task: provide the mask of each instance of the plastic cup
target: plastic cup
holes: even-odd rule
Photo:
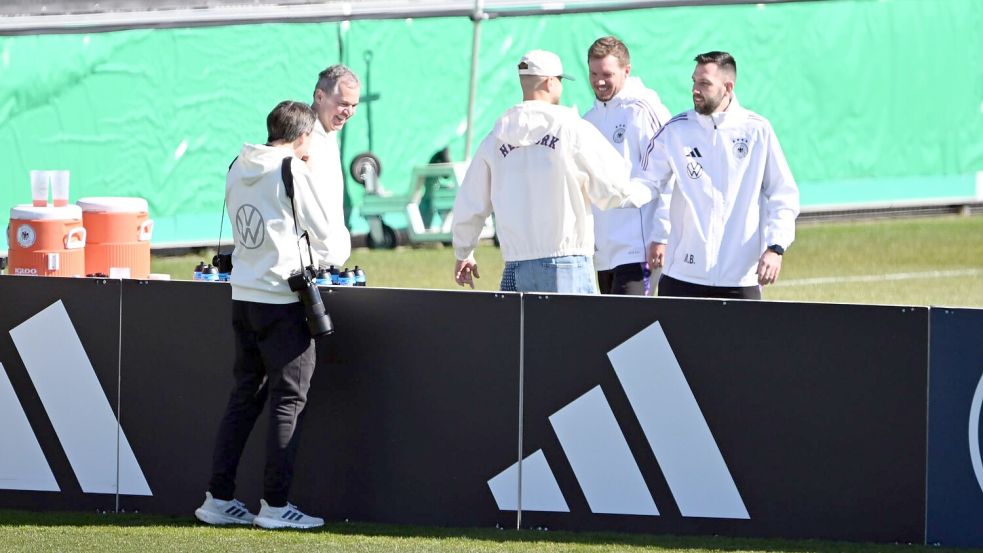
[[[52,178],[51,182],[52,186],[52,193],[53,203],[56,207],[68,205],[69,191],[70,171],[66,170],[51,171]]]
[[[32,193],[32,205],[38,207],[46,207],[48,203],[49,176],[48,171],[36,170],[31,170],[30,173]]]

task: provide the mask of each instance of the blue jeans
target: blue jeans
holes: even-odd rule
[[[565,256],[552,258],[544,258],[506,263],[501,286],[503,291],[533,292],[551,292],[575,294],[597,294],[594,266],[591,257],[583,256]],[[514,288],[510,286],[514,281]]]

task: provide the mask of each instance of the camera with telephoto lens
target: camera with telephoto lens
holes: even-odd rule
[[[287,280],[290,290],[297,293],[304,307],[309,330],[312,337],[317,337],[333,333],[333,325],[324,305],[318,288],[314,281],[317,271],[311,264],[300,271],[295,271]]]
[[[231,253],[219,253],[214,255],[212,261],[212,265],[218,268],[221,273],[230,273],[233,266],[232,257]]]

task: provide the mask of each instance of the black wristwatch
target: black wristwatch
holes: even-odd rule
[[[772,244],[767,247],[767,250],[769,250],[781,256],[784,254],[785,249],[781,246],[776,244]]]

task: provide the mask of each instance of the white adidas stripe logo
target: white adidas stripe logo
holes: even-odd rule
[[[749,514],[660,324],[656,322],[607,353],[683,517],[750,519]],[[593,513],[657,516],[659,511],[600,386],[597,386],[550,416],[549,420]],[[488,485],[500,510],[571,512],[544,454],[540,449],[489,480]]]
[[[64,306],[60,300],[9,331],[20,355],[83,492],[150,496],[152,493],[127,439],[121,428]],[[0,489],[42,491],[61,491],[2,364],[0,364],[0,449],[8,453],[0,457]]]
[[[971,403],[968,427],[969,450],[972,467],[981,491],[983,491],[983,458],[980,445],[979,437],[980,433],[981,411],[983,408],[983,376],[981,376],[976,388]]]

